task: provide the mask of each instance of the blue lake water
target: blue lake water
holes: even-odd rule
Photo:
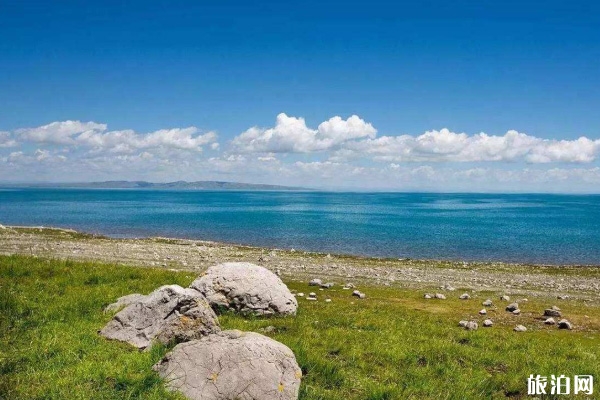
[[[48,189],[0,189],[0,223],[6,225],[38,225],[64,227],[116,237],[161,236],[210,240],[280,248],[291,248],[327,252],[386,257],[519,262],[561,264],[600,264],[600,196],[592,195],[377,193],[198,191]]]

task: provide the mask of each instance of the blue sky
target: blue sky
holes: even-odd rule
[[[260,2],[120,2],[25,2],[0,0],[0,132],[0,180],[99,180],[107,178],[159,180],[216,179],[307,184],[311,186],[396,189],[464,190],[464,171],[475,171],[484,177],[465,186],[482,190],[527,190],[535,170],[535,191],[595,191],[600,183],[597,156],[600,149],[600,6],[594,2],[434,2]],[[91,130],[101,136],[114,131],[135,130],[125,145],[108,147],[76,139],[84,132],[71,124],[68,141],[29,133],[24,130],[72,120],[108,126]],[[483,146],[472,136],[483,132],[502,139],[512,129],[537,140],[502,154],[483,145],[484,157],[470,154]],[[337,115],[345,121],[354,114],[377,132],[348,133],[348,125],[340,126],[335,140],[317,126]],[[409,134],[416,140],[427,131],[435,131],[433,148],[411,143],[354,143]],[[304,119],[308,131],[276,130],[278,114]],[[263,128],[260,134],[241,143],[239,137],[251,127]],[[464,139],[443,133],[443,128],[454,134],[466,133],[475,144],[454,145]],[[275,129],[277,140],[265,143],[269,128]],[[574,141],[583,136],[590,142],[561,145],[559,141]],[[414,170],[427,168],[427,176],[410,177]],[[305,146],[289,146],[289,141],[300,140]],[[306,136],[320,141],[306,146]],[[196,126],[196,131],[172,131]],[[553,170],[562,178],[547,176]],[[61,129],[61,124],[44,130]]]

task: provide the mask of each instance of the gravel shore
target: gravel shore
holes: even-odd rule
[[[305,280],[316,277],[340,283],[357,282],[364,284],[416,288],[439,287],[478,291],[495,291],[510,294],[526,294],[530,296],[568,296],[588,302],[600,302],[600,266],[547,266],[535,265],[424,260],[370,258],[299,251],[263,248],[194,240],[159,238],[117,239],[81,233],[70,230],[36,227],[5,227],[0,225],[0,254],[21,254],[52,258],[80,260],[91,260],[137,266],[190,270],[200,272],[212,265],[227,261],[247,261],[259,264],[279,274],[286,280]]]

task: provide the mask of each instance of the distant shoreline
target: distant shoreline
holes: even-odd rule
[[[188,237],[167,237],[150,235],[144,236],[114,235],[54,226],[4,225],[0,224],[0,234],[7,229],[32,232],[56,232],[68,234],[78,239],[103,239],[111,241],[168,241],[186,243],[205,243],[217,246],[242,248],[260,251],[270,251],[332,257],[344,259],[369,260],[380,262],[392,261],[411,262],[422,264],[432,264],[450,266],[454,265],[461,266],[494,266],[544,268],[583,268],[600,269],[600,264],[561,264],[520,262],[469,260],[446,258],[437,259],[396,257],[378,257],[366,255],[347,253],[329,253],[299,248],[283,248],[264,246],[258,246],[249,244]]]

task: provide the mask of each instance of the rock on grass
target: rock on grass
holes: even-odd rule
[[[194,281],[190,286],[205,296],[213,308],[217,310],[226,309],[242,313],[262,316],[269,315],[295,315],[297,310],[297,300],[278,276],[267,269],[251,263],[243,262],[229,262],[210,267],[205,274]]]
[[[174,341],[179,343],[221,331],[217,317],[204,297],[196,291],[189,289],[185,289],[177,285],[170,285],[161,287],[139,301],[132,303],[116,314],[110,322],[100,331],[100,335],[110,339],[126,342],[140,349],[145,349],[151,346],[155,340],[164,344]]]
[[[178,345],[159,362],[154,367],[161,377],[167,380],[167,384],[170,389],[179,391],[191,400],[252,399],[267,399],[290,400],[298,398],[302,373],[291,350],[281,343],[257,333],[233,330],[223,332],[200,339]]]

